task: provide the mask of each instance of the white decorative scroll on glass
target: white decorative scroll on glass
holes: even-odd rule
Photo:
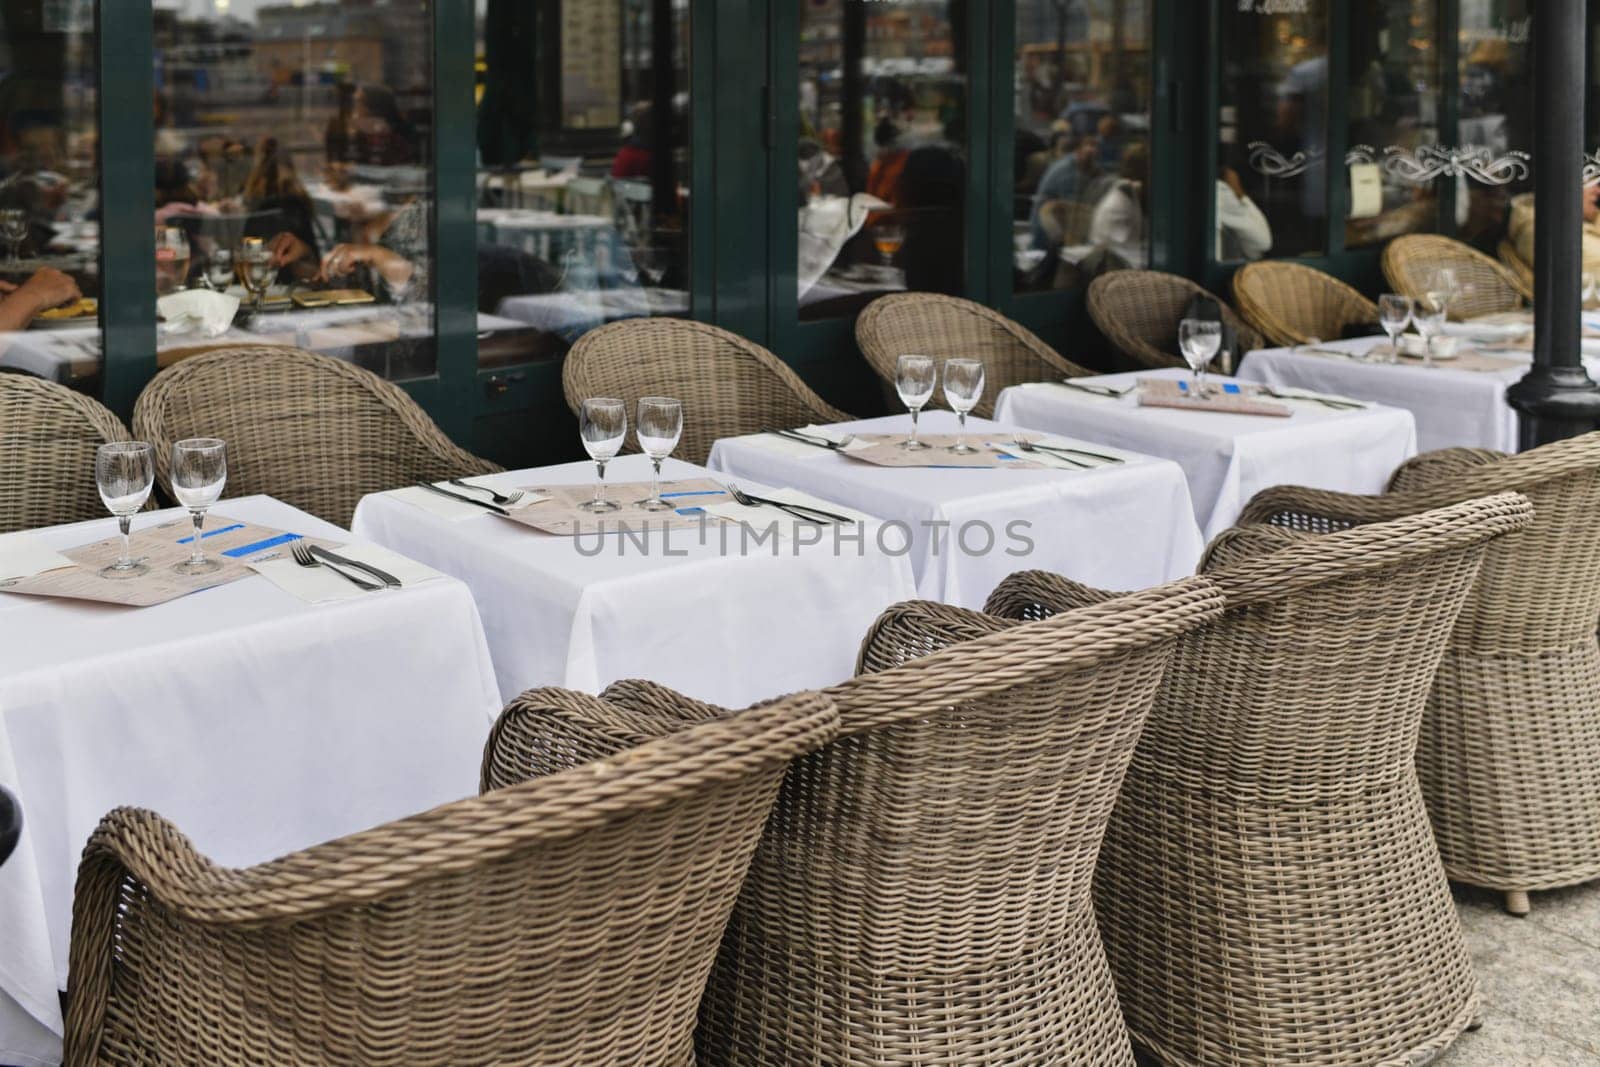
[[[1320,149],[1298,151],[1288,158],[1265,141],[1250,142],[1249,166],[1256,172],[1270,178],[1285,178],[1294,177],[1321,163],[1324,154]],[[1358,146],[1347,153],[1345,162],[1347,166],[1374,162],[1373,149],[1367,146]]]

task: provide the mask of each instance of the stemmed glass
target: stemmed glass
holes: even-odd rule
[[[1205,375],[1206,368],[1219,351],[1222,338],[1220,321],[1186,318],[1180,322],[1179,339],[1180,348],[1195,377],[1194,395],[1196,400],[1206,397]]]
[[[262,301],[276,274],[276,269],[272,265],[272,253],[264,243],[255,238],[245,238],[235,255],[236,272],[241,284],[252,298],[251,316],[260,314]]]
[[[957,413],[959,424],[956,442],[948,448],[950,452],[958,454],[972,454],[978,452],[977,448],[967,444],[965,438],[967,415],[977,404],[982,395],[985,382],[985,367],[980,360],[964,358],[947,359],[943,365],[943,385],[947,403]]]
[[[1446,320],[1448,298],[1444,293],[1430,291],[1416,301],[1413,313],[1413,321],[1423,340],[1424,358],[1424,368],[1432,368],[1433,341],[1443,327]]]
[[[902,247],[905,235],[903,227],[896,224],[885,223],[874,228],[874,244],[881,257],[885,267],[891,267],[895,257]]]
[[[673,506],[661,497],[661,463],[675,448],[681,438],[683,418],[682,405],[678,399],[658,397],[644,397],[639,400],[637,408],[636,433],[641,449],[652,460],[654,473],[652,496],[635,503],[641,509],[655,512],[671,510]]]
[[[172,570],[181,575],[197,575],[211,573],[221,568],[220,561],[206,556],[202,547],[202,529],[206,511],[220,499],[226,480],[226,449],[223,440],[208,438],[193,438],[178,441],[173,445],[172,456],[171,487],[178,502],[190,511],[194,530],[191,556],[186,560],[174,565]]]
[[[107,509],[118,519],[122,545],[119,558],[99,571],[102,577],[113,579],[128,579],[147,573],[148,569],[143,562],[133,560],[130,555],[131,517],[141,509],[150,495],[154,479],[153,450],[146,442],[115,442],[100,446],[97,452],[95,470],[98,490]]]
[[[580,434],[584,448],[597,466],[598,474],[594,498],[578,506],[583,510],[593,513],[606,513],[619,510],[621,505],[606,499],[604,478],[606,464],[618,454],[625,440],[627,429],[626,406],[624,400],[613,398],[590,398],[582,402],[580,413]]]
[[[0,209],[0,235],[8,244],[8,259],[13,265],[19,262],[20,247],[28,236],[29,228],[27,211],[19,209]]]
[[[188,240],[182,229],[175,227],[157,227],[155,232],[156,246],[156,273],[158,293],[164,294],[183,290],[186,286],[191,253]]]
[[[1404,295],[1388,293],[1380,296],[1379,305],[1379,321],[1390,341],[1390,363],[1397,362],[1399,351],[1399,337],[1412,322],[1413,304],[1412,299]]]
[[[932,357],[917,355],[902,355],[897,358],[896,375],[896,388],[900,399],[910,411],[912,426],[910,437],[898,446],[907,450],[923,450],[930,447],[918,440],[918,420],[920,411],[932,397],[935,388],[936,368]]]
[[[1432,294],[1438,294],[1446,316],[1449,312],[1450,305],[1456,301],[1463,292],[1456,270],[1450,267],[1438,267],[1432,272],[1428,288]]]
[[[206,262],[204,277],[209,287],[219,292],[225,291],[236,276],[232,252],[228,249],[219,247],[212,250],[208,256]]]

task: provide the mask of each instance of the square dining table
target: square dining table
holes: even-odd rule
[[[465,586],[449,577],[328,603],[308,604],[257,574],[144,609],[0,592],[0,782],[18,796],[24,815],[24,837],[0,871],[0,1063],[22,1067],[58,1062],[63,1023],[57,990],[66,985],[72,899],[80,852],[102,815],[121,805],[151,809],[170,819],[212,860],[227,867],[249,865],[475,794],[483,746],[501,705],[474,601]],[[351,535],[267,496],[223,500],[211,511],[210,527],[229,518],[344,544]],[[31,532],[44,545],[63,550],[116,535],[109,518]],[[133,520],[137,531],[185,513],[142,512]]]
[[[997,399],[996,418],[1028,429],[1062,434],[1171,459],[1186,473],[1196,519],[1208,541],[1232,525],[1252,495],[1281,483],[1366,494],[1382,492],[1394,470],[1417,451],[1415,420],[1408,410],[1373,404],[1354,410],[1335,410],[1312,401],[1288,401],[1289,417],[1141,406],[1136,383],[1145,378],[1188,380],[1190,373],[1177,367],[1072,379],[1075,383],[1126,392],[1120,397],[1102,396],[1053,382],[1030,383],[1004,390]],[[1238,384],[1236,379],[1212,376],[1207,380],[1216,385]]]
[[[1001,579],[1018,570],[1045,569],[1104,589],[1143,589],[1193,572],[1202,547],[1183,473],[1175,463],[1124,449],[1108,450],[1122,462],[1074,470],[876,466],[826,449],[811,448],[762,434],[716,441],[707,465],[726,476],[794,488],[885,518],[893,527],[884,533],[886,546],[910,556],[920,596],[978,610]],[[833,424],[825,429],[831,434],[905,434],[911,429],[909,414]],[[1014,438],[1002,420],[967,419],[971,442],[1007,446]],[[922,432],[947,435],[958,428],[954,413],[932,410],[921,415]],[[926,460],[938,464],[937,452]]]
[[[645,534],[547,534],[487,512],[452,520],[386,493],[369,495],[358,504],[352,526],[359,536],[461,579],[472,589],[484,622],[502,697],[508,700],[530,687],[557,686],[596,693],[615,680],[644,677],[699,699],[735,708],[792,691],[831,685],[851,677],[861,641],[882,610],[916,594],[908,562],[878,550],[872,529],[817,529],[795,536],[793,522],[780,521],[781,538],[754,538],[737,526],[728,532],[654,528]],[[579,462],[472,479],[503,493],[527,487],[592,484],[597,473],[594,463]],[[609,462],[606,479],[614,500],[630,506],[617,485],[649,481],[650,462],[643,455],[626,455]],[[706,468],[668,458],[662,476],[668,481],[709,477]]]

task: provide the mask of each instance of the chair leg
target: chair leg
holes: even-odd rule
[[[1521,918],[1528,915],[1531,907],[1527,891],[1512,890],[1505,893],[1505,909],[1510,915]]]

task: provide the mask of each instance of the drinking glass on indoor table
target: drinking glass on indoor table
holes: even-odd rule
[[[650,497],[636,502],[635,506],[647,511],[667,511],[673,509],[673,505],[661,496],[661,463],[675,448],[681,436],[683,415],[681,402],[677,399],[660,397],[643,397],[638,404],[635,432],[642,451],[653,461],[653,489]]]
[[[583,401],[580,411],[580,433],[585,450],[596,464],[598,473],[594,498],[578,506],[592,513],[606,513],[620,510],[620,505],[605,498],[605,465],[618,454],[625,440],[627,429],[626,407],[624,400],[613,398],[591,398]]]
[[[96,478],[98,490],[107,509],[118,519],[122,548],[118,559],[100,570],[100,576],[112,579],[125,579],[139,576],[149,572],[143,561],[131,559],[129,543],[132,517],[142,508],[149,497],[154,481],[153,453],[150,444],[143,442],[112,442],[99,447],[96,458]]]
[[[958,414],[958,432],[956,442],[949,447],[950,452],[958,454],[975,454],[980,450],[965,442],[967,415],[975,408],[982,395],[985,382],[984,364],[980,360],[966,358],[946,359],[943,369],[945,398],[950,407]]]
[[[1180,348],[1194,376],[1194,395],[1197,400],[1206,397],[1205,375],[1206,367],[1217,354],[1221,345],[1221,323],[1217,321],[1186,318],[1180,322],[1179,337]]]
[[[933,396],[937,372],[933,358],[928,356],[907,354],[897,358],[896,388],[900,399],[910,412],[912,425],[911,434],[899,447],[912,451],[923,450],[929,447],[918,440],[918,423],[920,411]]]
[[[206,574],[218,570],[222,564],[216,559],[205,555],[202,546],[202,529],[206,511],[220,498],[226,482],[226,449],[223,441],[212,438],[193,438],[179,441],[173,444],[171,481],[173,494],[179,503],[190,511],[194,530],[191,556],[186,560],[174,565],[172,569],[179,574]]]

